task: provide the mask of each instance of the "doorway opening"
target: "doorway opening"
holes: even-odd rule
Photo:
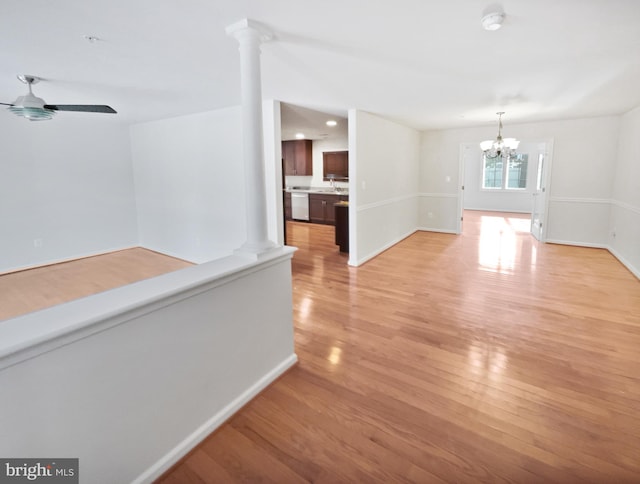
[[[545,242],[548,211],[548,201],[547,194],[550,183],[552,140],[542,141],[521,141],[517,155],[509,158],[488,158],[475,143],[462,143],[460,149],[460,177],[462,181],[458,195],[459,219],[457,232],[462,233],[465,226],[465,211],[498,212],[520,214],[528,220],[529,228],[528,233],[539,241]]]
[[[300,233],[308,232],[310,238],[325,232],[334,232],[341,224],[343,210],[341,204],[348,206],[349,192],[348,153],[348,119],[345,113],[319,111],[281,102],[281,122],[283,209],[284,244],[292,244],[291,232],[295,226],[300,238]],[[336,251],[348,252],[348,244],[338,244],[338,240],[343,241],[346,235],[348,241],[348,222],[345,231],[343,227],[340,234],[335,233]],[[305,224],[326,226],[326,230],[305,230]]]

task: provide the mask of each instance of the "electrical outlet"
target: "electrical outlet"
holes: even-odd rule
[[[39,248],[43,246],[43,239],[39,238],[37,238],[33,240],[33,243],[34,247]]]

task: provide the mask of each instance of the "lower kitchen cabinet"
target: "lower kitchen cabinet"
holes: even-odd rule
[[[292,220],[292,200],[291,193],[289,192],[284,192],[284,210],[285,220]]]
[[[335,244],[339,246],[340,252],[349,253],[349,208],[347,204],[336,204],[335,207],[336,220],[335,227]]]
[[[334,204],[340,201],[347,201],[349,196],[333,194],[323,194],[311,193],[309,196],[309,218],[312,223],[318,223],[322,224],[335,225],[336,217]]]

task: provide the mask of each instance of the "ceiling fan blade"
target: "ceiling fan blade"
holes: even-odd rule
[[[13,106],[13,104],[9,103],[0,103],[0,105]]]
[[[85,112],[108,113],[116,114],[117,113],[114,109],[109,106],[105,105],[44,105],[44,108],[56,111],[66,111]]]

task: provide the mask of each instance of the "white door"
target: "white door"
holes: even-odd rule
[[[544,219],[546,202],[546,170],[547,170],[545,153],[539,153],[538,160],[536,183],[533,195],[533,204],[531,220],[531,233],[538,241],[544,241],[544,235],[546,228],[543,223]]]

